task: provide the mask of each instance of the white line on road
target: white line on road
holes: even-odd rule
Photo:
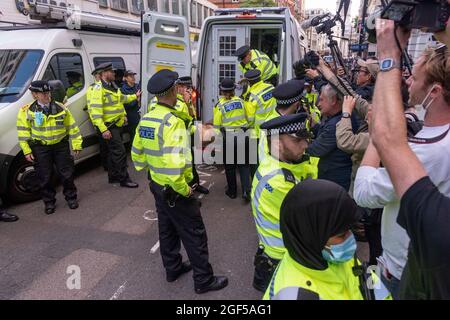
[[[145,210],[143,217],[145,220],[152,221],[157,221],[158,219],[159,218],[155,217],[155,213],[154,210],[147,210],[146,212]]]
[[[127,284],[127,281],[125,281],[117,290],[114,294],[110,299],[111,300],[117,300],[120,295],[124,292],[126,284]]]
[[[155,254],[156,252],[159,248],[160,244],[159,239],[156,244],[152,247],[150,251],[152,253],[150,254]]]
[[[211,188],[215,183],[216,182],[211,182],[207,188],[209,191]],[[202,194],[197,198],[199,199],[201,199],[206,195]],[[205,180],[204,182],[206,182]]]

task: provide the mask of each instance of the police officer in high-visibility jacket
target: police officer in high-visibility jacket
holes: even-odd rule
[[[27,161],[34,163],[38,178],[41,193],[45,206],[45,214],[51,214],[55,212],[56,192],[52,184],[52,174],[54,165],[63,185],[63,193],[70,209],[78,208],[77,191],[74,181],[74,160],[70,153],[69,138],[71,142],[73,151],[77,154],[82,150],[82,137],[73,117],[69,110],[64,105],[51,100],[50,87],[47,81],[40,80],[32,82],[29,88],[35,101],[22,107],[18,113],[17,124],[19,143]]]
[[[66,93],[67,98],[69,98],[81,91],[83,89],[84,85],[83,81],[81,79],[81,75],[79,72],[73,71],[67,71],[66,74],[70,86],[67,88]]]
[[[391,298],[389,293],[374,273],[370,274],[369,268],[361,266],[355,255],[357,244],[351,230],[352,225],[359,221],[360,216],[358,208],[345,189],[332,182],[324,180],[308,180],[300,183],[290,190],[282,203],[280,213],[280,229],[283,237],[283,241],[287,251],[280,262],[266,291],[263,300],[386,300]]]
[[[114,82],[115,78],[115,73],[111,62],[99,65],[100,71],[101,83],[95,85],[90,96],[88,107],[92,121],[97,129],[97,133],[105,140],[108,148],[108,174],[110,183],[120,183],[120,186],[130,188],[137,188],[138,184],[131,181],[127,169],[127,160],[125,147],[121,136],[126,119],[126,113],[123,104],[128,103],[140,97],[141,92],[139,90],[136,94],[128,95],[122,94],[120,90]]]
[[[259,70],[261,74],[262,81],[269,83],[275,86],[278,84],[278,68],[268,56],[264,53],[254,49],[251,49],[249,45],[244,45],[236,50],[235,55],[240,63],[239,67],[244,75],[248,70]]]
[[[246,105],[248,118],[254,120],[250,122],[251,133],[252,131],[251,139],[256,141],[251,141],[250,145],[254,144],[258,145],[260,136],[259,129],[260,125],[264,122],[267,117],[276,107],[276,101],[273,97],[273,91],[274,87],[270,84],[264,83],[261,79],[261,72],[258,70],[250,70],[244,74],[249,83],[249,88],[246,94],[246,101],[248,102]],[[257,158],[257,163],[250,163],[251,173],[252,178],[256,171],[259,161]]]
[[[245,102],[240,98],[234,95],[236,86],[233,79],[225,78],[220,83],[220,90],[221,96],[218,102],[214,108],[214,112],[213,125],[221,130],[224,142],[223,147],[224,161],[227,184],[226,195],[232,199],[236,198],[237,189],[236,176],[236,167],[240,175],[243,199],[249,202],[251,189],[250,182],[250,172],[249,165],[246,163],[245,156],[239,159],[239,155],[245,155],[246,149],[246,140],[248,140],[244,134],[248,127],[246,115]],[[233,157],[228,156],[228,160],[226,155],[230,152],[233,153]]]
[[[305,112],[307,112],[311,115],[312,119],[315,123],[319,123],[321,118],[321,114],[319,108],[318,110],[317,103],[318,95],[317,93],[312,91],[312,83],[310,82],[305,82],[304,86],[305,90],[305,101],[308,104],[304,106],[305,110]]]
[[[151,180],[150,189],[154,195],[158,217],[160,247],[163,263],[166,270],[166,280],[171,283],[184,273],[193,269],[193,274],[195,290],[198,294],[213,290],[219,290],[228,285],[227,277],[214,276],[212,268],[209,262],[206,230],[201,216],[199,202],[192,196],[193,191],[189,184],[192,179],[192,165],[191,152],[189,148],[189,133],[183,120],[176,115],[177,92],[176,85],[178,74],[165,68],[152,76],[148,83],[147,88],[150,94],[154,94],[158,101],[152,108],[150,112],[143,116],[138,126],[132,150],[132,159],[137,170],[147,169]],[[189,257],[190,262],[183,262],[180,253],[180,240],[183,244]]]
[[[255,271],[253,285],[255,289],[264,292],[278,263],[283,257],[285,249],[279,226],[279,212],[281,204],[288,191],[298,183],[308,178],[317,178],[317,167],[311,164],[309,157],[305,152],[310,138],[310,133],[308,129],[308,117],[306,113],[281,116],[268,121],[261,126],[266,132],[269,148],[269,155],[262,160],[255,175],[252,187],[252,208],[260,244],[255,259]]]

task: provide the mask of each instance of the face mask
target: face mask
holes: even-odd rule
[[[426,104],[426,100],[428,99],[431,94],[432,91],[435,87],[435,85],[433,85],[423,100],[421,104],[417,105],[417,107],[420,111],[421,110],[427,111],[428,109],[434,101],[434,97],[428,104]]]
[[[42,111],[38,111],[34,112],[35,119],[35,123],[37,127],[39,127],[43,125],[44,119],[44,115]]]
[[[342,243],[337,245],[333,245],[325,247],[322,251],[322,255],[325,260],[332,263],[343,263],[353,258],[356,251],[357,244],[353,234],[352,234]]]

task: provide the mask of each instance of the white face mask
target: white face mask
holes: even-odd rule
[[[415,107],[420,110],[424,110],[426,113],[428,110],[428,109],[431,105],[434,102],[435,98],[432,98],[427,104],[426,102],[429,97],[430,96],[432,91],[435,87],[435,85],[433,85],[423,100],[420,104]]]

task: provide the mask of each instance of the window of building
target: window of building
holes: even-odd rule
[[[164,13],[170,13],[170,4],[169,0],[165,0],[161,1],[163,2],[163,8],[162,8]]]
[[[190,22],[191,26],[197,26],[197,4],[195,2],[191,2],[191,17]]]
[[[43,80],[61,80],[65,88],[67,97],[69,98],[74,95],[81,91],[84,87],[85,80],[84,76],[82,59],[80,55],[75,53],[58,53],[52,57],[44,73]]]
[[[143,12],[144,10],[144,1],[142,0],[131,0],[131,9],[130,11],[135,14],[140,14],[142,10]]]
[[[236,65],[233,63],[222,63],[224,64],[219,64],[219,82],[222,82],[223,79],[228,78],[235,80],[236,78]]]
[[[172,14],[179,15],[180,13],[179,1],[177,0],[171,0],[172,4]]]
[[[99,6],[102,7],[108,7],[108,0],[98,0]]]
[[[153,11],[158,11],[158,0],[148,0],[148,10]]]
[[[116,10],[128,12],[128,1],[126,0],[111,0],[111,8]]]
[[[182,10],[181,14],[188,19],[188,1],[186,0],[181,0],[181,12]]]
[[[201,4],[197,3],[197,16],[198,18],[197,23],[198,21],[197,26],[200,27],[201,27],[203,23],[203,19],[202,12],[203,6]]]
[[[204,9],[204,15],[203,16],[205,20],[209,15],[209,8],[205,6]]]
[[[236,37],[234,36],[221,36],[219,40],[219,55],[222,56],[231,56],[235,53],[236,49]]]

